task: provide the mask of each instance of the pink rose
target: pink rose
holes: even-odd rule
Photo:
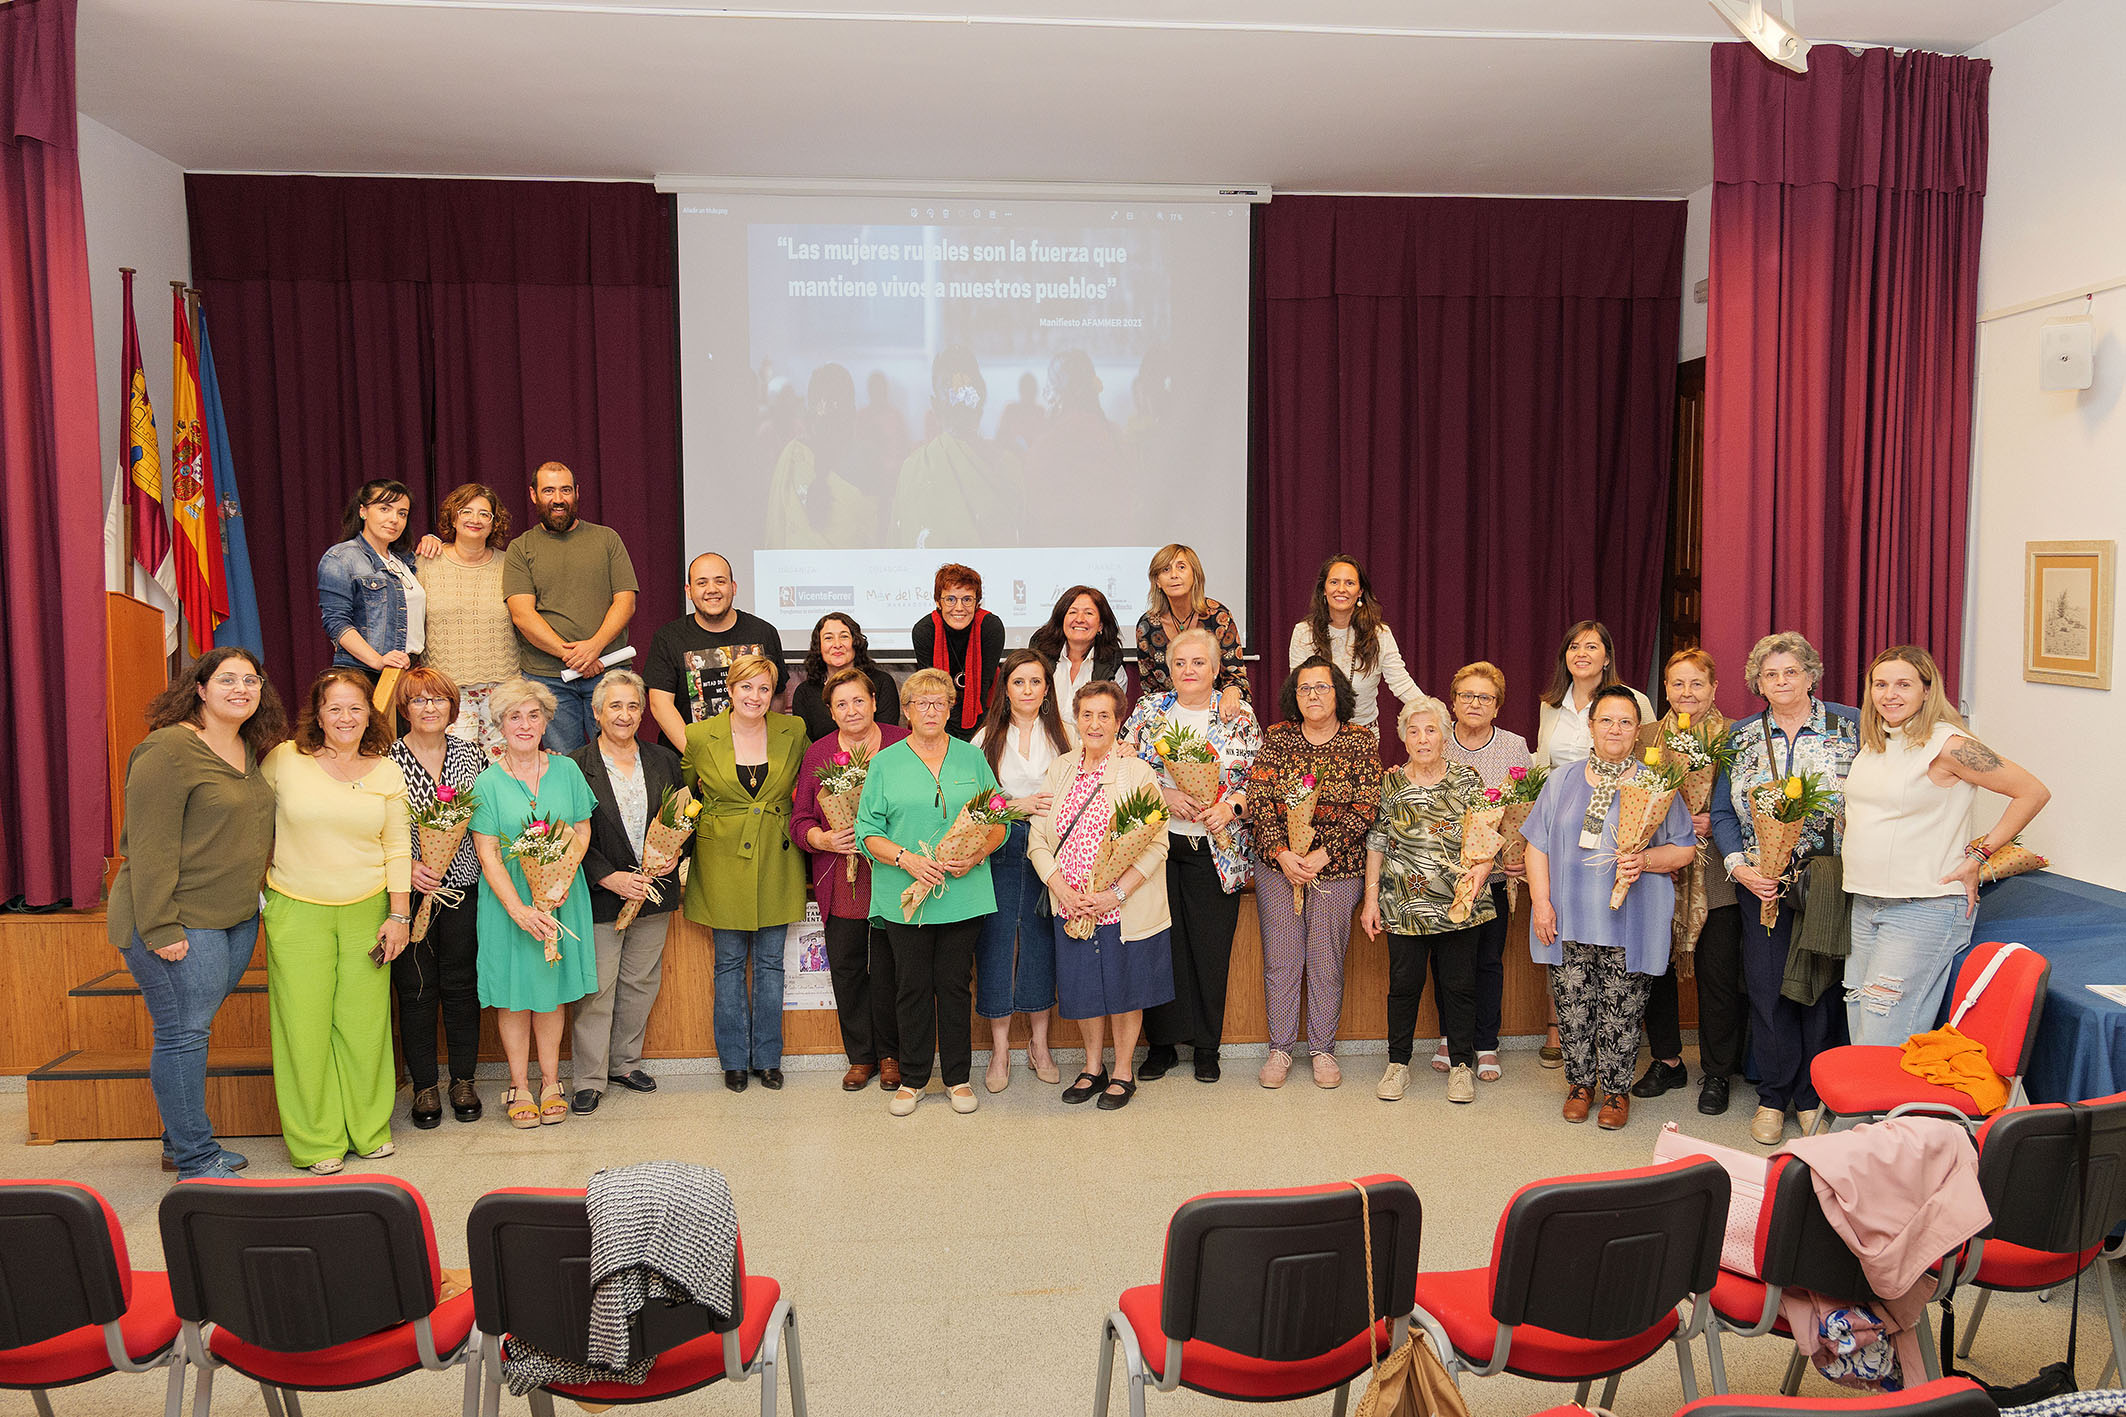
[[[831,760],[832,764],[836,766],[849,766],[852,761],[850,754],[844,751],[836,753]]]
[[[1509,769],[1509,779],[1516,782],[1524,781],[1528,775],[1528,769],[1524,766],[1516,766]]]
[[[1499,801],[1503,795],[1501,789],[1497,788],[1490,788],[1485,791],[1484,796],[1487,801],[1495,803]]]
[[[544,835],[549,829],[549,824],[543,820],[536,820],[528,824],[525,830],[525,836],[537,836]]]
[[[449,803],[455,800],[457,795],[456,788],[446,784],[438,787],[435,794],[436,800],[440,803]]]
[[[1315,788],[1317,782],[1315,775],[1309,773],[1301,775],[1300,786],[1305,790],[1311,790]]]
[[[1001,812],[1008,809],[1008,801],[1002,794],[996,794],[989,799],[988,808],[994,812]]]

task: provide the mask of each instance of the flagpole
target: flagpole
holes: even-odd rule
[[[121,514],[124,558],[121,565],[124,570],[123,589],[130,594],[133,584],[132,566],[135,554],[133,517],[131,513],[130,493],[122,485],[117,491],[122,501]],[[130,482],[130,472],[123,455],[129,438],[127,414],[131,390],[121,387],[119,400],[121,426],[119,446],[120,456],[119,464],[122,481]],[[137,268],[121,265],[120,270],[125,290],[126,309],[132,309],[131,286]],[[121,365],[124,370],[127,356],[121,349]],[[121,384],[127,382],[122,372]]]

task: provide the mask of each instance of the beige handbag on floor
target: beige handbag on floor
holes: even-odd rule
[[[1379,1356],[1374,1292],[1369,1199],[1362,1184],[1352,1181],[1361,1196],[1367,1287],[1367,1330],[1372,1359],[1372,1381],[1355,1408],[1355,1417],[1470,1417],[1466,1402],[1439,1358],[1413,1324],[1402,1343],[1384,1359]]]

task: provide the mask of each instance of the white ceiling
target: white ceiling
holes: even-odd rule
[[[768,0],[745,12],[703,0],[79,0],[79,101],[81,110],[190,170],[647,178],[660,173],[754,177],[1129,183],[1266,182],[1281,190],[1682,196],[1710,181],[1707,44],[1732,36],[1703,0],[964,0],[834,0],[834,7]],[[2056,0],[1796,0],[1795,21],[1810,38],[1964,51],[2049,7]]]

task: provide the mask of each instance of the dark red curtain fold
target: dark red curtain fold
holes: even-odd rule
[[[1856,704],[1867,660],[1880,648],[1907,641],[1930,648],[1954,699],[1960,676],[1979,249],[1987,151],[1988,62],[1950,56],[1819,46],[1800,76],[1765,62],[1746,45],[1715,45],[1712,56],[1715,180],[1712,210],[1706,447],[1705,640],[1722,665],[1738,668],[1757,637],[1783,628],[1802,631],[1824,655],[1826,697]],[[1749,701],[1739,672],[1722,676],[1722,705],[1733,712]]]
[[[1258,704],[1272,704],[1286,674],[1290,628],[1306,614],[1319,561],[1340,550],[1361,556],[1418,683],[1443,696],[1460,664],[1488,658],[1505,670],[1510,690],[1502,722],[1531,736],[1559,637],[1575,619],[1602,617],[1618,638],[1620,671],[1642,686],[1652,678],[1669,497],[1685,206],[1676,202],[1420,198],[1279,197],[1259,213],[1254,321],[1251,646],[1263,655],[1254,681]]]
[[[346,500],[365,479],[396,476],[414,491],[416,521],[426,529],[442,496],[464,480],[493,485],[519,528],[527,525],[529,472],[551,458],[577,471],[583,516],[615,526],[630,549],[643,590],[631,637],[639,642],[679,611],[681,571],[672,200],[638,184],[192,175],[186,178],[194,273],[210,313],[254,561],[269,670],[292,693],[331,659],[315,606],[315,562],[338,533]]]
[[[74,0],[21,0],[0,9],[0,666],[0,900],[92,907],[99,899],[109,821],[103,709],[106,689],[98,415],[92,311],[76,136]]]

